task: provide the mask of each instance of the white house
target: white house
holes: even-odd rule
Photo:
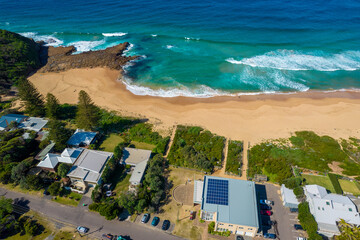
[[[336,224],[341,220],[339,219],[344,219],[348,223],[358,225],[360,225],[360,216],[356,206],[348,197],[336,194],[328,194],[325,188],[317,185],[306,185],[304,188],[304,192],[307,200],[309,204],[310,211],[318,224],[318,233],[322,234],[328,237],[341,234]]]
[[[57,154],[47,153],[46,155],[40,162],[37,166],[46,170],[51,171],[55,171],[58,164],[61,163],[73,164],[82,152],[84,150],[81,148],[75,149],[71,149],[67,148],[60,154],[62,155]]]

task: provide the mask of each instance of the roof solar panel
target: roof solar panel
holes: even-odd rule
[[[208,179],[207,190],[207,194],[206,203],[210,204],[227,205],[228,205],[228,180],[212,179]]]

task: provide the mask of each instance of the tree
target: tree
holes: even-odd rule
[[[24,224],[24,229],[26,233],[32,236],[38,235],[36,234],[38,233],[40,229],[40,225],[35,221],[34,221],[29,218],[29,220],[28,218]]]
[[[131,192],[127,192],[127,193],[121,195],[119,199],[119,205],[126,209],[131,214],[133,214],[135,209],[135,207],[137,204],[137,200],[135,194]]]
[[[53,182],[48,188],[48,193],[49,191],[50,195],[55,196],[59,195],[61,188],[61,183],[59,182]]]
[[[26,161],[23,161],[21,162],[12,168],[11,173],[11,179],[17,184],[19,184],[21,179],[25,176],[26,170],[27,172],[30,166],[30,163]]]
[[[81,90],[79,93],[79,97],[78,108],[76,118],[77,126],[80,128],[87,130],[91,130],[95,129],[98,124],[99,116],[99,111],[98,107],[95,106],[90,97],[85,91]]]
[[[70,171],[71,167],[71,165],[70,164],[62,163],[61,163],[58,168],[57,170],[57,174],[61,177],[63,178],[66,177],[67,173]]]
[[[44,102],[43,97],[38,91],[33,84],[24,77],[20,77],[18,87],[19,93],[19,97],[20,97],[23,102],[24,100],[26,112],[32,115],[37,116],[43,116],[44,114]]]
[[[52,94],[50,93],[48,93],[46,97],[46,102],[45,106],[46,110],[46,116],[51,119],[58,119],[60,114],[60,108],[58,99]]]
[[[120,213],[120,209],[118,204],[115,200],[114,202],[106,203],[102,205],[98,208],[100,215],[105,216],[106,219],[109,220],[115,219],[119,214]]]
[[[0,198],[0,218],[4,218],[6,215],[11,214],[13,210],[13,206],[12,204],[13,200],[12,199],[8,199],[2,196]]]
[[[17,230],[19,226],[18,222],[15,217],[12,213],[13,211],[12,199],[8,199],[2,196],[1,198],[0,196],[0,236],[2,236],[2,237],[6,235],[5,233],[12,233],[16,230]]]
[[[71,130],[65,127],[65,123],[62,122],[58,120],[51,120],[49,123],[49,127],[50,129],[49,134],[49,138],[55,142],[55,150],[60,151],[64,149],[68,140],[71,135]]]
[[[339,223],[338,221],[338,226],[340,230],[341,234],[335,238],[338,240],[355,240],[360,239],[360,226],[358,226],[351,224],[347,223],[344,219],[340,219]]]
[[[40,190],[42,186],[42,182],[40,177],[36,175],[27,175],[25,179],[27,187],[26,189],[33,190]]]

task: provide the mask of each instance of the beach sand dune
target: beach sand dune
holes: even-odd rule
[[[306,130],[312,130],[321,135],[325,134],[337,138],[346,138],[350,136],[360,137],[360,93],[352,92],[320,93],[311,92],[286,95],[266,95],[231,97],[217,97],[205,99],[200,99],[180,97],[174,98],[166,98],[143,96],[137,96],[126,90],[125,86],[118,80],[119,71],[102,68],[95,68],[91,69],[75,69],[58,73],[37,73],[29,78],[44,96],[49,92],[53,93],[62,103],[76,103],[79,91],[83,90],[87,91],[97,105],[110,110],[115,110],[125,115],[148,118],[157,128],[169,129],[176,124],[187,124],[201,126],[215,133],[229,138],[249,141],[253,144],[268,139],[288,137],[295,131]]]

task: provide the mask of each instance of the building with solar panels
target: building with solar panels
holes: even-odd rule
[[[259,227],[259,217],[255,187],[255,183],[248,181],[224,178],[209,176],[205,176],[204,179],[202,191],[201,208],[201,218],[206,221],[215,221],[215,231],[226,231],[228,230],[235,234],[243,235],[247,236],[254,237],[258,231]],[[201,194],[195,193],[199,196]]]

